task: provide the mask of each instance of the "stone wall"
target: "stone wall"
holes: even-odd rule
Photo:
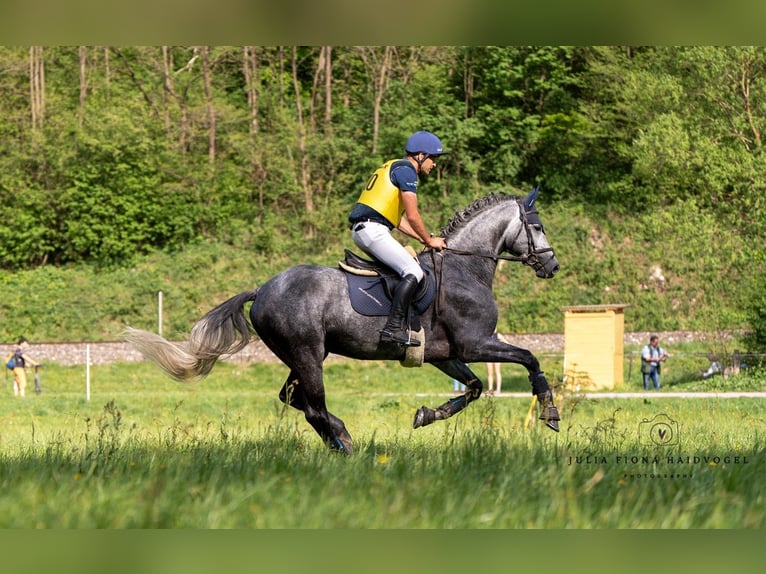
[[[42,363],[56,363],[62,365],[73,365],[86,364],[86,354],[89,347],[91,364],[104,364],[118,361],[129,362],[142,360],[142,356],[126,343],[120,342],[106,342],[104,343],[47,343],[31,344],[28,352],[31,358]],[[529,350],[536,354],[541,353],[564,353],[564,334],[510,334],[506,336],[510,343]],[[274,362],[278,359],[266,348],[260,340],[256,340],[231,359],[246,364],[257,362]],[[661,344],[670,350],[674,344],[698,341],[710,338],[709,334],[690,331],[656,332],[660,338]],[[632,332],[624,334],[624,344],[632,346],[647,344],[651,332]],[[13,344],[2,345],[4,356],[13,349]]]

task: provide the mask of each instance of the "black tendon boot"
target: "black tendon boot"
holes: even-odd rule
[[[392,300],[392,305],[388,320],[384,328],[380,332],[380,338],[381,342],[393,342],[408,346],[420,346],[420,340],[410,338],[407,326],[406,318],[410,303],[418,285],[418,281],[414,275],[405,275],[395,290]]]

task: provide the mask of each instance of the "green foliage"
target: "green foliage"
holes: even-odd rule
[[[526,331],[561,331],[561,305],[629,302],[628,329],[752,329],[762,333],[762,276],[766,202],[761,175],[766,169],[762,140],[766,110],[766,50],[759,47],[490,46],[476,47],[248,47],[45,47],[42,53],[45,72],[44,115],[31,125],[29,49],[0,47],[4,73],[0,81],[0,204],[10,216],[0,227],[0,265],[8,291],[1,302],[0,331],[13,339],[19,331],[48,340],[111,336],[118,323],[144,323],[158,289],[173,294],[173,329],[184,332],[199,310],[242,286],[249,287],[296,260],[333,265],[344,246],[350,246],[345,219],[369,172],[385,159],[399,155],[408,132],[423,128],[437,132],[451,152],[421,184],[420,205],[429,228],[438,229],[458,209],[488,192],[543,187],[542,215],[563,268],[552,282],[540,282],[519,266],[503,268],[496,282],[502,329]],[[55,309],[56,320],[45,320],[42,308]]]
[[[748,335],[748,343],[752,351],[766,352],[766,254],[762,248],[754,248],[752,260],[748,262],[749,268],[747,286],[745,292],[745,310],[751,329]]]
[[[68,170],[69,187],[61,194],[61,214],[65,249],[61,255],[63,261],[89,261],[103,265],[129,262],[135,254],[157,247],[177,249],[194,237],[194,206],[188,193],[162,184],[159,168],[161,157],[157,150],[145,149],[144,142],[126,141],[118,145],[103,145],[99,142],[82,142],[76,161]]]

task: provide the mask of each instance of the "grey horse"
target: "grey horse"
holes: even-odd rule
[[[279,273],[254,290],[238,294],[209,311],[194,326],[186,343],[173,343],[153,333],[127,327],[122,337],[176,380],[185,381],[207,376],[220,356],[236,354],[248,344],[254,332],[291,371],[279,394],[281,401],[303,412],[308,423],[313,427],[329,448],[348,454],[353,451],[353,441],[342,420],[327,411],[323,378],[323,362],[330,353],[361,360],[405,360],[406,349],[400,345],[380,342],[379,332],[385,324],[386,316],[365,316],[353,310],[345,270],[313,265],[298,265]],[[491,290],[499,259],[519,261],[532,267],[539,278],[552,278],[560,268],[554,253],[548,242],[535,203],[539,192],[536,188],[525,197],[494,193],[457,212],[442,230],[448,248],[440,252],[424,251],[417,258],[435,283],[434,301],[419,317],[423,333],[422,360],[466,385],[466,392],[433,409],[423,406],[416,412],[413,424],[415,429],[452,416],[480,397],[484,385],[466,364],[477,362],[507,362],[521,364],[527,369],[533,392],[539,403],[541,421],[557,432],[560,417],[550,388],[537,359],[530,351],[500,341],[494,334],[499,312]],[[251,301],[248,323],[244,307]]]

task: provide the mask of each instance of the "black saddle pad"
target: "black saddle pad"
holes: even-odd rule
[[[387,293],[381,277],[374,277],[362,276],[346,273],[349,290],[349,295],[352,306],[357,313],[368,316],[387,316],[391,308],[391,300]],[[422,315],[433,302],[435,293],[434,281],[431,274],[425,269],[426,287],[422,294],[417,294],[411,305],[411,315]]]

